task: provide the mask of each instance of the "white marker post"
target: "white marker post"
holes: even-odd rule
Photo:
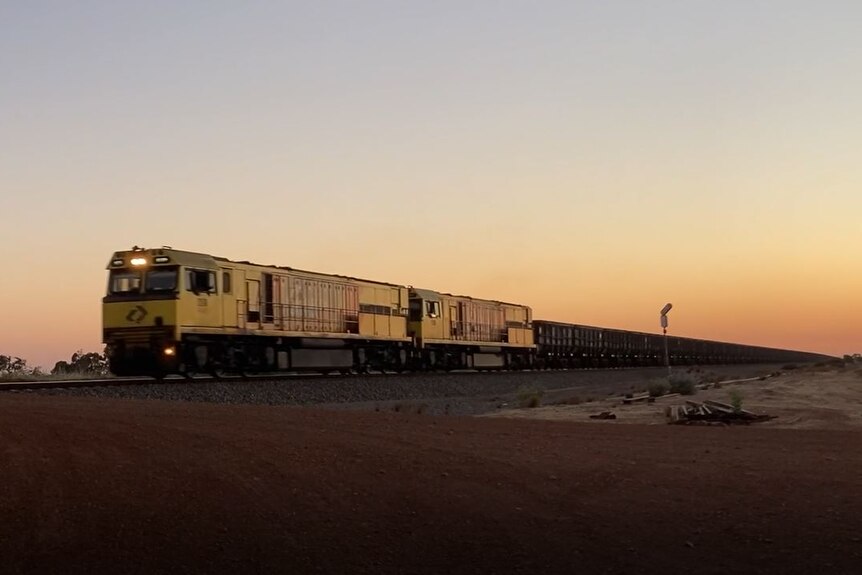
[[[670,377],[671,373],[671,369],[669,361],[669,356],[667,339],[666,332],[667,334],[668,321],[667,314],[672,308],[672,304],[668,303],[662,308],[660,318],[660,322],[663,329],[664,340],[665,354],[665,363],[668,370],[668,376]]]

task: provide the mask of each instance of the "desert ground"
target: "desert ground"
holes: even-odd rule
[[[832,364],[779,370],[765,376],[739,379],[731,378],[714,378],[721,382],[718,386],[709,385],[708,389],[697,389],[694,394],[660,398],[652,403],[642,401],[626,404],[623,394],[585,401],[583,395],[574,390],[568,393],[564,390],[555,391],[544,399],[544,405],[531,409],[518,408],[504,409],[486,415],[489,417],[524,418],[609,424],[631,423],[653,425],[667,425],[666,408],[671,405],[683,405],[687,401],[701,402],[711,400],[729,404],[736,392],[742,399],[742,409],[775,417],[755,424],[759,427],[805,429],[862,429],[862,367],[848,366],[842,367]],[[690,369],[692,377],[697,380],[710,379],[708,370]],[[609,411],[617,417],[612,420],[596,420],[589,416]]]
[[[862,562],[862,432],[858,425],[860,377],[856,369],[789,370],[776,377],[696,391],[695,400],[711,394],[724,401],[732,385],[744,392],[744,408],[779,414],[778,419],[746,426],[694,427],[664,424],[660,402],[622,408],[610,398],[585,404],[504,410],[494,417],[448,416],[406,412],[25,394],[0,394],[0,573],[621,573],[856,573]],[[596,422],[587,415],[610,407],[619,419]]]

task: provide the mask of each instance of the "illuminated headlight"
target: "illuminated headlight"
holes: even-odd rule
[[[132,258],[130,263],[134,266],[141,266],[146,264],[147,263],[145,258],[138,257],[136,258]]]
[[[174,347],[168,347],[164,348],[163,353],[167,356],[174,356],[176,352]]]

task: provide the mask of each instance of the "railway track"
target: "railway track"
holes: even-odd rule
[[[650,369],[645,367],[601,367],[533,370],[521,370],[517,372],[505,371],[454,370],[446,372],[372,372],[360,374],[352,373],[348,374],[290,373],[261,373],[242,375],[228,375],[216,377],[209,375],[198,375],[190,377],[170,376],[160,380],[150,377],[141,376],[133,377],[114,377],[83,379],[11,381],[0,382],[0,392],[5,391],[51,389],[68,389],[84,387],[112,387],[159,384],[163,385],[178,384],[226,382],[279,381],[342,380],[359,377],[398,377],[402,378],[423,377],[430,375],[442,375],[456,377],[493,374],[502,375],[516,373],[584,372],[595,371],[605,372]],[[664,370],[664,367],[654,367],[658,370]]]
[[[216,377],[208,375],[202,375],[190,377],[172,376],[160,380],[150,377],[116,377],[85,379],[53,380],[10,381],[0,383],[0,391],[7,391],[37,389],[58,389],[82,387],[104,387],[160,384],[165,385],[178,384],[225,382],[236,381],[236,382],[308,379],[352,377],[348,375],[296,374],[272,373],[274,374],[263,374],[227,376]],[[383,374],[367,374],[370,376]]]

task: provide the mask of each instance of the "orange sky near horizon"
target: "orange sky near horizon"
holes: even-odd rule
[[[223,249],[210,250],[217,255],[397,282],[475,296],[501,299],[531,305],[537,318],[659,333],[658,311],[668,300],[675,305],[670,314],[670,334],[843,355],[861,350],[858,327],[862,313],[857,295],[862,287],[862,277],[855,275],[851,282],[844,256],[805,260],[803,266],[788,260],[776,266],[724,265],[708,260],[670,264],[629,254],[602,262],[599,254],[554,262],[486,256],[481,248],[448,249],[423,264],[422,259],[399,256],[391,263],[384,257],[363,259],[352,254],[363,250],[361,243],[329,250],[327,242],[298,254],[288,247],[282,251],[292,257],[279,257],[280,249],[273,247],[260,251],[232,249],[222,238]],[[72,255],[57,249],[43,251],[47,254],[63,253],[62,262],[51,266],[52,274],[79,279],[64,286],[60,298],[52,285],[18,285],[10,292],[6,283],[7,301],[56,302],[43,311],[24,306],[3,305],[3,324],[20,326],[13,335],[4,330],[0,342],[3,353],[25,357],[32,364],[49,368],[78,349],[100,350],[100,301],[105,282],[104,266],[111,250]],[[383,253],[410,239],[373,245]],[[175,247],[206,248],[191,240],[187,246],[179,242],[162,242]],[[445,259],[463,257],[461,265],[449,265]],[[82,262],[90,268],[82,272]],[[131,247],[117,244],[116,249]]]
[[[0,197],[6,218],[0,229],[0,354],[19,356],[48,369],[77,350],[101,351],[100,301],[106,284],[105,264],[114,250],[158,245],[528,304],[537,318],[660,333],[659,309],[672,301],[669,334],[841,355],[862,352],[862,272],[853,255],[862,238],[862,143],[862,47],[854,23],[862,19],[862,4],[787,2],[708,5],[626,2],[589,5],[549,0],[540,12],[518,3],[283,3],[267,6],[202,1],[158,8],[107,3],[39,10],[25,4],[0,6],[0,68],[7,80],[0,94]]]

